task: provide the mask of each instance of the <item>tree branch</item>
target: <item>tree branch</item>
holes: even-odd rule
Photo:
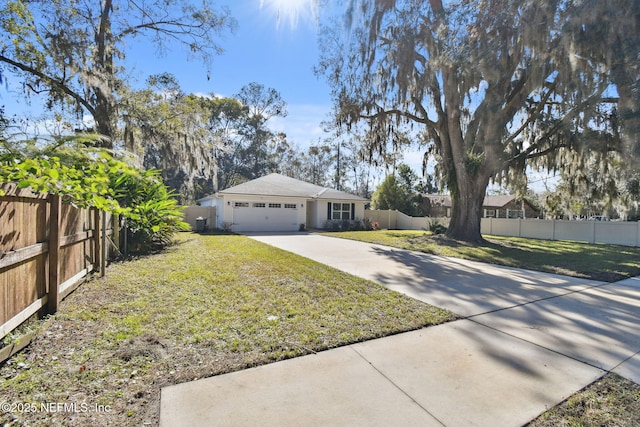
[[[561,148],[568,148],[569,146],[568,144],[562,143],[561,144],[555,145],[546,149],[532,154],[528,154],[526,158],[527,160],[545,156],[550,153],[558,150]],[[519,156],[517,156],[513,158],[515,159]]]
[[[536,120],[539,112],[543,109],[547,102],[557,85],[557,78],[550,87],[548,91],[544,95],[541,100],[537,105],[536,109],[533,112],[533,114],[529,114],[528,118],[522,126],[506,140],[503,146],[507,146],[513,142],[517,136],[521,134],[532,122]]]
[[[563,117],[549,130],[533,144],[525,150],[512,158],[508,163],[516,162],[523,158],[530,159],[544,156],[545,155],[560,148],[567,147],[567,144],[558,144],[560,145],[550,147],[538,153],[533,153],[536,149],[540,148],[542,144],[548,141],[556,133],[559,128],[577,115],[585,111],[587,107],[601,101],[600,95],[596,96],[594,95],[586,100],[570,111]]]
[[[371,115],[359,115],[360,118],[369,120],[373,119],[377,119],[384,116],[389,115],[399,115],[407,118],[416,122],[421,123],[425,125],[434,129],[437,129],[437,123],[434,122],[426,117],[424,118],[418,116],[398,109],[394,109],[388,110],[381,109],[379,112]]]
[[[85,100],[82,96],[75,92],[67,85],[62,81],[60,81],[36,69],[25,64],[20,63],[0,54],[0,61],[8,64],[48,82],[51,86],[59,89],[72,98],[86,109],[91,114],[95,116],[95,108]]]

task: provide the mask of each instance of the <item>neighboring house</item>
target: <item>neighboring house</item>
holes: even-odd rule
[[[273,173],[218,192],[219,193],[197,200],[201,206],[217,206],[217,228],[229,228],[234,231],[297,231],[303,228],[325,228],[329,220],[355,220],[364,218],[364,208],[368,200],[345,192],[319,186],[278,174]]]
[[[497,195],[491,196],[487,195],[484,200],[482,216],[486,218],[536,218],[540,217],[541,213],[535,206],[525,199],[519,201],[514,195]],[[452,202],[450,196],[440,195],[423,195],[423,208],[427,216],[436,217],[451,217],[451,212]]]

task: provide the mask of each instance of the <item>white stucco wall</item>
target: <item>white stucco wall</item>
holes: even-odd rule
[[[355,208],[354,219],[364,219],[365,203],[364,201],[345,200],[336,199],[334,200],[316,200],[315,205],[315,215],[312,215],[313,221],[311,225],[312,228],[324,229],[328,220],[327,217],[328,203],[344,203],[355,204]]]
[[[219,210],[219,228],[225,228],[226,225],[231,225],[231,230],[238,231],[240,226],[244,229],[239,231],[246,231],[242,224],[238,224],[237,218],[233,217],[237,214],[237,209],[244,209],[242,208],[234,208],[236,202],[245,202],[250,204],[251,207],[253,203],[268,203],[291,204],[296,204],[296,212],[295,225],[289,226],[289,230],[298,230],[301,224],[306,224],[306,214],[307,204],[306,199],[302,198],[287,197],[247,195],[221,195]],[[291,213],[283,207],[279,208],[270,208],[266,207],[254,212],[258,215],[266,214],[274,224],[285,215]],[[261,228],[268,227],[268,220],[261,221]],[[279,231],[280,229],[278,225],[274,225],[273,231]]]
[[[217,218],[216,227],[222,229],[227,225],[231,225],[235,223],[234,214],[234,208],[235,202],[245,202],[250,203],[261,202],[268,203],[297,204],[297,230],[301,223],[307,228],[324,229],[327,222],[327,207],[328,203],[347,203],[355,205],[354,219],[363,219],[365,215],[365,201],[359,201],[334,199],[328,200],[307,200],[303,198],[270,196],[246,195],[220,195],[216,198],[208,198],[200,201],[201,206],[217,206]],[[277,215],[276,208],[268,213]],[[280,213],[285,214],[282,210]]]

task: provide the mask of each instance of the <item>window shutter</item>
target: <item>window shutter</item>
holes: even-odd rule
[[[351,220],[355,220],[355,203],[352,203],[351,206]]]
[[[331,220],[331,216],[332,204],[331,202],[328,202],[327,209],[327,220]]]

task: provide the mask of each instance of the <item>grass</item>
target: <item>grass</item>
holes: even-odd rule
[[[449,239],[442,235],[434,235],[430,232],[410,230],[378,230],[370,231],[331,233],[326,234],[331,236],[374,243],[437,255],[466,259],[495,264],[584,278],[601,281],[612,282],[640,275],[640,248],[636,247],[585,243],[569,241],[555,241],[510,237],[484,236],[488,243],[483,246],[475,245]]]
[[[241,236],[182,234],[177,245],[163,253],[110,266],[106,278],[89,281],[62,302],[59,312],[42,324],[37,337],[29,347],[0,368],[0,402],[49,403],[74,403],[100,407],[101,411],[47,413],[43,411],[0,413],[0,425],[157,425],[160,389],[165,386],[246,368],[343,345],[453,320],[453,314],[406,297],[373,283]]]
[[[565,426],[569,427],[636,426],[640,425],[640,386],[615,374],[608,374],[591,385],[540,416],[527,425],[527,427],[552,427]]]

